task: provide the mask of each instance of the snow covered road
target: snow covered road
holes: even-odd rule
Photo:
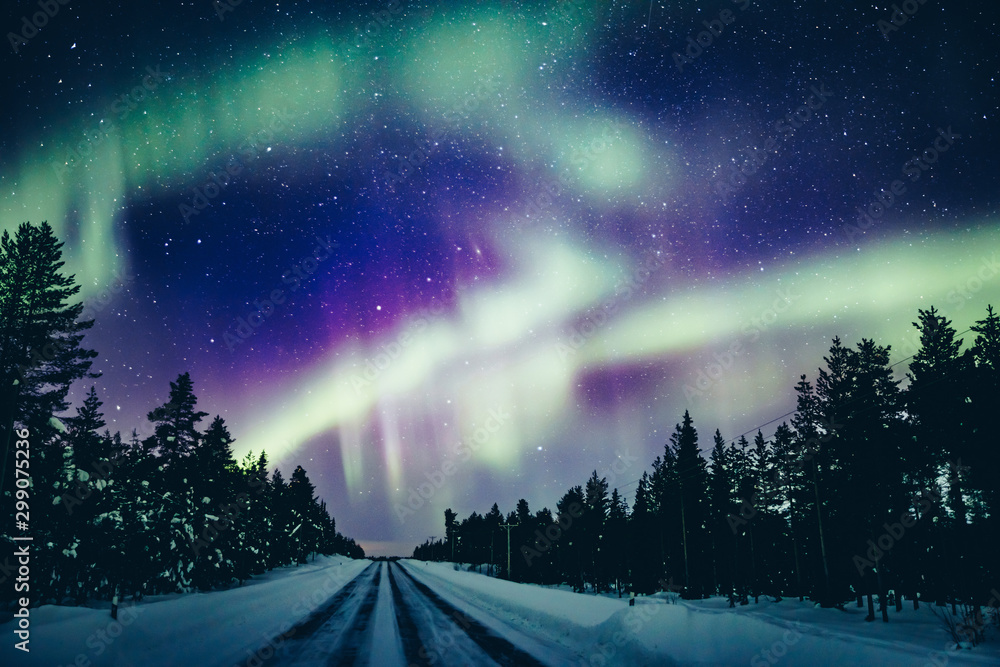
[[[559,646],[538,640],[510,627],[495,628],[497,621],[487,624],[467,615],[393,561],[372,564],[305,620],[270,643],[282,647],[271,658],[261,663],[269,667],[304,667],[309,665],[515,665],[530,667],[577,664],[580,657]],[[538,659],[528,650],[534,650],[545,657]]]
[[[846,664],[927,667],[1000,665],[1000,644],[995,637],[974,650],[946,649],[947,636],[928,604],[893,614],[891,624],[863,622],[865,609],[821,609],[809,602],[767,600],[730,610],[724,598],[690,601],[668,599],[665,594],[638,598],[632,607],[627,600],[509,582],[469,571],[469,566],[416,561],[376,562],[333,556],[270,572],[229,590],[179,595],[148,596],[141,603],[124,602],[115,621],[105,603],[90,607],[43,606],[31,609],[31,653],[16,651],[13,621],[0,624],[0,665],[61,667],[280,667],[311,665],[445,666],[454,665],[546,665],[660,667],[672,665],[735,665],[795,667],[839,667]]]

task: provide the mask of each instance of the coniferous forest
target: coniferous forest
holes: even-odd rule
[[[554,506],[533,511],[523,498],[506,517],[496,503],[484,516],[476,512],[461,521],[453,510],[445,510],[445,538],[425,542],[414,551],[414,558],[482,564],[515,581],[571,585],[575,590],[643,594],[669,590],[689,599],[724,594],[733,606],[765,597],[811,599],[824,606],[868,605],[868,620],[890,620],[890,609],[927,602],[964,608],[966,616],[982,618],[979,605],[998,606],[1000,573],[1000,448],[995,421],[1000,402],[1000,318],[990,306],[982,319],[960,335],[933,306],[917,314],[920,349],[909,359],[905,380],[894,379],[889,347],[864,339],[852,347],[835,337],[815,377],[801,376],[795,386],[797,403],[768,437],[760,429],[728,440],[717,430],[707,438],[686,410],[662,452],[637,482],[631,504],[595,472],[585,484],[568,489]],[[981,639],[983,623],[970,622],[971,632]]]
[[[767,437],[761,429],[727,441],[717,429],[707,443],[687,411],[649,470],[636,481],[632,502],[596,474],[558,499],[554,507],[532,511],[523,498],[506,517],[498,506],[460,521],[451,509],[445,511],[445,537],[416,547],[414,558],[476,563],[514,581],[569,585],[580,591],[648,594],[666,589],[690,598],[725,594],[735,606],[763,596],[808,598],[828,607],[867,603],[869,619],[889,620],[890,607],[925,602],[970,607],[996,603],[1000,451],[993,419],[1000,402],[1000,318],[992,307],[967,331],[959,333],[933,306],[916,314],[920,349],[909,359],[905,380],[895,379],[889,348],[866,338],[852,347],[835,337],[814,379],[802,374],[795,386],[797,405]],[[81,603],[92,598],[204,590],[241,584],[251,576],[319,554],[365,555],[354,541],[341,535],[302,466],[286,480],[262,452],[236,462],[227,423],[198,410],[193,382],[186,372],[170,383],[169,401],[148,413],[150,436],[112,434],[105,426],[101,400],[93,386],[73,415],[67,415],[69,385],[96,377],[84,338],[93,321],[78,321],[83,304],[68,305],[80,288],[62,272],[61,245],[47,224],[26,225],[0,239],[0,377],[4,457],[5,553],[14,553],[14,535],[30,530],[38,547],[32,552],[34,596],[38,603]],[[16,569],[9,559],[0,563],[0,578],[12,579]]]
[[[301,465],[286,480],[279,469],[271,470],[265,451],[235,461],[232,446],[234,441],[223,419],[198,410],[193,381],[187,372],[170,382],[169,401],[148,413],[148,436],[112,434],[106,427],[100,396],[92,386],[83,404],[67,417],[70,384],[96,378],[90,367],[98,352],[85,348],[84,337],[94,320],[80,321],[83,303],[71,304],[80,287],[62,273],[61,245],[46,222],[36,226],[24,223],[13,236],[4,231],[0,244],[0,447],[5,448],[2,497],[4,522],[0,582],[12,582],[17,572],[14,535],[31,534],[31,606],[50,603],[81,603],[89,599],[202,590],[240,585],[250,577],[281,566],[304,562],[317,554],[365,555],[355,542],[337,532],[335,522]],[[5,604],[16,594],[14,585],[0,586]]]

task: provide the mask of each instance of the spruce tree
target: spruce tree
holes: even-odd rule
[[[629,574],[629,553],[627,547],[628,507],[626,500],[615,487],[610,497],[608,517],[606,525],[606,532],[605,549],[607,554],[606,561],[608,568],[607,575],[614,583],[614,589],[620,599],[625,589]]]
[[[967,454],[970,458],[968,464],[970,477],[981,491],[994,531],[1000,530],[1000,484],[997,480],[996,470],[1000,470],[1000,448],[995,445],[996,439],[990,437],[995,430],[996,406],[1000,405],[1000,317],[990,305],[987,309],[986,317],[972,325],[971,330],[977,335],[970,350],[975,367],[966,374],[971,379],[965,384],[968,392],[970,421],[968,428],[970,440]]]
[[[733,501],[733,492],[734,484],[731,463],[725,440],[717,428],[713,437],[713,448],[710,454],[708,500],[709,529],[711,542],[711,559],[713,570],[712,589],[717,594],[724,590],[731,594],[735,589],[733,565],[723,554],[728,553],[735,537],[738,526],[732,524],[740,518],[733,515],[737,508]]]
[[[577,485],[568,490],[557,503],[557,516],[562,517],[565,523],[572,521],[565,529],[560,531],[559,536],[552,546],[555,557],[555,564],[561,583],[569,583],[576,592],[585,592],[584,577],[585,564],[588,555],[585,550],[579,525],[581,516],[586,504],[583,488]]]
[[[68,409],[66,397],[72,383],[79,379],[100,377],[89,370],[97,353],[82,346],[83,333],[93,326],[93,320],[77,322],[84,305],[68,303],[80,290],[73,276],[63,275],[62,246],[47,223],[38,226],[22,223],[12,237],[6,229],[0,237],[0,511],[5,521],[0,540],[4,553],[12,553],[14,546],[8,536],[15,536],[14,485],[7,478],[13,479],[16,431],[27,428],[30,444],[32,529],[38,542],[57,545],[72,552],[74,543],[60,498],[76,484],[73,462],[65,457],[66,443],[55,415]],[[55,561],[45,564],[45,558],[58,559],[58,551],[44,550],[34,565],[43,594],[52,599],[61,594],[54,588],[46,589],[44,568],[53,569]],[[0,593],[0,602],[14,597],[13,586],[5,586]]]
[[[671,441],[676,459],[675,475],[678,487],[679,507],[675,508],[680,513],[683,554],[683,569],[685,578],[686,594],[692,597],[702,597],[708,583],[704,565],[707,548],[705,528],[706,518],[706,500],[708,485],[707,466],[698,446],[698,436],[689,412],[685,411],[681,424],[676,425]]]
[[[77,379],[100,376],[89,371],[97,352],[81,347],[84,332],[93,326],[93,320],[76,322],[84,307],[81,302],[69,306],[68,301],[81,290],[74,277],[61,274],[63,243],[59,243],[47,221],[38,226],[22,223],[13,237],[5,230],[0,238],[0,430],[0,444],[5,452],[9,451],[15,425],[30,426],[36,437],[42,436],[41,430],[49,431],[49,418],[67,408],[66,397],[71,384]]]
[[[656,591],[657,581],[662,572],[661,552],[659,540],[660,528],[656,515],[649,473],[644,471],[638,483],[636,494],[629,520],[629,552],[632,562],[632,592],[648,594]]]
[[[608,558],[606,526],[610,509],[610,502],[608,494],[608,484],[606,478],[599,478],[595,469],[585,487],[585,509],[581,518],[579,534],[586,557],[585,569],[596,593],[604,592],[608,586]]]
[[[321,524],[314,494],[315,489],[303,467],[298,465],[293,472],[288,485],[288,497],[292,515],[292,526],[288,536],[292,545],[293,556],[298,564],[306,563],[310,553],[315,553],[321,532]]]

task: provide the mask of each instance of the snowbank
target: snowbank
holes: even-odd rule
[[[0,665],[93,666],[137,667],[178,666],[201,667],[253,667],[259,660],[257,652],[272,639],[305,617],[372,562],[365,560],[355,560],[334,556],[317,558],[314,563],[272,571],[231,590],[195,594],[148,597],[136,605],[126,602],[119,606],[118,621],[111,620],[109,606],[101,609],[47,605],[30,611],[30,655],[14,648],[13,622],[0,626],[0,636],[5,638],[0,650]]]
[[[579,665],[747,665],[761,667],[775,664],[813,666],[869,665],[937,667],[944,665],[1000,665],[1000,639],[994,632],[990,642],[971,651],[946,651],[947,635],[926,604],[918,611],[905,608],[901,614],[890,611],[890,624],[863,622],[866,609],[822,609],[812,604],[787,599],[779,603],[768,602],[730,609],[723,598],[670,604],[665,594],[638,598],[634,608],[624,599],[587,595],[493,579],[473,572],[456,571],[451,564],[404,561],[407,570],[465,613],[488,625],[492,616],[518,628],[531,629],[575,650],[581,657]],[[500,625],[493,620],[492,626],[500,631]]]

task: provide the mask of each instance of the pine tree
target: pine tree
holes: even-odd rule
[[[266,452],[262,451],[256,459],[250,451],[243,461],[244,481],[244,492],[249,500],[246,512],[246,536],[244,540],[246,551],[246,567],[251,575],[262,574],[272,566],[270,561],[271,539],[274,533],[274,488],[268,480],[268,461]]]
[[[62,496],[62,507],[70,518],[69,532],[74,535],[78,543],[75,576],[79,586],[75,596],[80,603],[96,590],[106,594],[112,593],[107,587],[114,573],[105,567],[103,554],[107,546],[98,527],[98,518],[115,508],[109,501],[110,488],[115,473],[110,434],[102,435],[99,430],[106,425],[100,410],[102,403],[97,396],[95,387],[91,387],[83,405],[77,409],[77,416],[67,420],[69,427],[66,437],[74,468],[73,488]]]
[[[993,310],[992,305],[987,305],[987,316],[970,327],[972,331],[976,333],[977,337],[971,349],[976,362],[977,366],[990,369],[995,374],[1000,372],[1000,316]]]
[[[489,544],[489,563],[495,574],[500,571],[501,561],[506,569],[506,535],[502,533],[500,526],[503,524],[503,516],[496,502],[494,503],[489,512],[483,516],[483,535],[482,542],[484,549]],[[509,573],[505,574],[509,579]]]
[[[806,541],[806,537],[800,527],[804,523],[801,509],[807,489],[807,483],[801,467],[797,463],[794,433],[785,421],[776,428],[773,440],[774,471],[773,480],[776,489],[781,495],[783,502],[787,504],[788,542],[792,552],[795,582],[794,590],[800,601],[804,601],[805,593],[802,576],[802,558]]]
[[[972,377],[967,383],[970,419],[967,432],[971,435],[967,454],[970,458],[968,464],[970,477],[982,492],[988,515],[996,519],[992,522],[994,531],[1000,530],[1000,485],[997,481],[996,471],[1000,469],[1000,450],[989,437],[995,427],[996,406],[1000,404],[1000,317],[990,305],[987,309],[986,317],[970,327],[977,337],[970,349],[974,366],[968,373]]]
[[[456,533],[457,526],[456,522],[457,518],[457,514],[449,508],[444,511],[445,521],[445,538],[449,548],[449,559],[455,562],[455,551],[457,534]]]
[[[682,521],[683,514],[681,510],[680,487],[677,477],[677,463],[675,450],[669,441],[664,447],[663,456],[655,458],[650,479],[650,497],[656,519],[657,530],[654,534],[658,542],[654,547],[659,546],[659,561],[657,565],[657,581],[662,586],[664,581],[672,586],[685,579],[684,568],[684,533]]]
[[[94,470],[104,466],[99,466],[100,462],[108,461],[108,443],[100,434],[100,429],[106,425],[100,409],[103,404],[97,397],[96,388],[92,386],[84,401],[82,406],[77,409],[77,416],[67,420],[74,453],[74,463],[79,470]]]
[[[837,434],[833,427],[836,421],[825,417],[816,391],[804,374],[795,387],[796,395],[796,411],[791,421],[795,432],[795,449],[797,453],[793,470],[806,469],[812,492],[812,498],[804,499],[805,510],[811,509],[808,525],[814,526],[818,547],[817,559],[821,567],[818,576],[814,575],[809,578],[818,582],[813,596],[825,607],[833,606],[835,602],[830,578],[829,557],[827,551],[827,532],[824,526],[824,518],[828,512],[826,500],[828,482],[826,473],[829,469],[830,451],[826,444]]]
[[[93,326],[93,320],[76,322],[83,310],[83,303],[68,305],[67,301],[80,291],[74,277],[62,275],[62,243],[57,240],[47,221],[36,227],[28,223],[21,224],[12,239],[6,230],[0,238],[0,430],[0,445],[5,453],[9,451],[15,425],[29,426],[37,442],[51,434],[50,417],[67,409],[66,396],[72,382],[85,377],[96,378],[100,374],[90,373],[91,361],[98,354],[81,346],[84,332]],[[33,466],[33,476],[37,479],[41,470]],[[9,456],[4,454],[4,467]],[[6,479],[6,467],[1,479]]]
[[[192,454],[202,439],[195,425],[208,414],[195,409],[197,402],[189,374],[184,372],[170,386],[169,402],[149,412],[147,417],[154,425],[154,434],[142,442],[144,455],[139,467],[158,497],[153,515],[153,543],[147,546],[155,551],[154,559],[158,573],[151,587],[158,592],[186,592],[198,585],[205,585],[205,579],[192,580],[193,560],[200,558],[221,558],[219,539],[226,529],[220,525],[206,523],[196,493],[201,473]]]
[[[93,321],[76,322],[83,309],[83,303],[67,304],[80,290],[73,277],[62,274],[62,243],[58,242],[48,224],[44,222],[37,227],[27,223],[20,225],[13,237],[5,230],[0,238],[0,511],[5,521],[0,540],[4,553],[13,553],[14,543],[7,537],[15,535],[14,484],[8,481],[15,466],[15,431],[26,428],[30,434],[32,527],[39,542],[60,545],[60,550],[48,549],[34,565],[43,594],[33,599],[61,595],[55,588],[46,588],[43,570],[45,557],[57,558],[62,550],[72,551],[74,543],[59,499],[77,482],[66,468],[73,464],[64,457],[65,441],[53,416],[67,409],[66,395],[76,379],[100,377],[89,370],[97,352],[81,347],[84,332],[93,326]],[[0,593],[0,602],[14,598],[13,586],[7,586]]]
[[[906,475],[902,448],[904,433],[902,396],[889,364],[890,348],[881,346],[868,339],[862,339],[853,357],[855,383],[853,400],[857,409],[848,413],[845,434],[853,439],[850,475],[855,488],[865,488],[864,502],[856,504],[861,525],[867,525],[872,536],[877,536],[885,518],[898,513],[907,506],[902,492]],[[883,622],[888,622],[887,599],[891,563],[901,561],[902,551],[897,549],[890,553],[874,569]]]
[[[604,592],[608,586],[608,552],[606,548],[606,526],[610,509],[610,503],[608,495],[608,484],[606,478],[599,478],[595,469],[585,487],[585,507],[580,523],[580,537],[587,560],[585,570],[596,592]]]
[[[693,597],[702,597],[709,584],[704,565],[707,549],[705,527],[708,480],[706,463],[700,452],[697,433],[689,413],[685,411],[682,423],[677,425],[670,439],[676,456],[676,479],[678,484],[679,508],[680,513],[686,595]]]
[[[616,487],[612,492],[610,500],[606,531],[605,549],[607,554],[608,576],[614,583],[614,589],[620,599],[626,587],[629,576],[629,562],[627,544],[628,532],[628,504]]]
[[[272,474],[270,482],[270,513],[273,517],[272,530],[268,540],[270,547],[266,554],[268,559],[268,570],[293,563],[296,557],[289,534],[297,524],[293,523],[295,517],[289,495],[289,486],[284,480],[280,470],[276,468]]]
[[[534,528],[533,519],[528,502],[523,498],[518,500],[514,512],[508,517],[508,523],[513,526],[510,537],[512,553],[511,558],[511,580],[522,582],[527,581],[529,575],[526,560],[523,556],[522,547],[531,543]]]
[[[552,550],[554,554],[555,566],[561,583],[569,583],[576,592],[585,592],[584,574],[587,557],[579,526],[579,520],[586,504],[583,487],[577,486],[569,489],[557,503],[557,515],[563,518],[568,525],[561,531],[557,540],[553,542]],[[570,518],[573,524],[567,523]]]
[[[752,595],[757,599],[760,593],[758,574],[758,560],[754,535],[754,521],[756,517],[756,509],[754,503],[756,484],[753,467],[750,457],[749,444],[744,434],[729,448],[728,457],[732,463],[736,494],[739,505],[739,521],[733,520],[732,524],[736,529],[736,547],[734,551],[734,569],[738,583],[737,588],[737,596],[743,604],[748,604],[748,596]]]
[[[293,472],[288,485],[288,494],[289,502],[292,513],[292,522],[293,526],[289,534],[289,539],[293,547],[293,555],[297,563],[302,564],[306,563],[310,553],[315,553],[320,533],[320,524],[314,491],[314,487],[303,467],[298,465]]]
[[[190,455],[189,477],[196,511],[192,519],[193,532],[205,543],[196,552],[195,566],[191,574],[194,585],[200,589],[206,590],[228,583],[234,579],[241,581],[246,578],[242,556],[245,547],[241,540],[245,536],[246,512],[249,505],[248,496],[236,497],[241,475],[231,449],[233,440],[222,418],[217,415]]]
[[[733,499],[734,482],[731,462],[727,452],[726,442],[717,428],[713,438],[713,449],[710,455],[709,471],[708,506],[709,527],[712,554],[711,559],[713,570],[712,588],[715,593],[725,590],[731,594],[735,589],[735,584],[733,567],[721,554],[726,553],[732,538],[736,536],[734,521],[740,518],[734,516],[735,506]]]
[[[167,468],[175,466],[192,454],[200,439],[196,424],[209,414],[195,409],[197,401],[193,391],[193,383],[188,373],[182,373],[175,382],[170,383],[169,402],[148,413],[147,419],[154,424],[154,436],[144,443],[153,454],[162,457]]]
[[[629,521],[629,550],[633,564],[632,568],[631,589],[637,593],[649,594],[656,591],[657,581],[662,571],[662,553],[659,542],[660,527],[656,517],[649,473],[644,471],[638,483],[635,499]]]
[[[779,601],[784,590],[784,582],[781,575],[784,565],[784,551],[783,547],[784,529],[783,521],[778,514],[779,502],[777,486],[774,481],[774,459],[770,445],[763,435],[762,431],[758,430],[754,438],[753,446],[748,452],[748,460],[753,488],[753,495],[751,499],[754,515],[753,524],[754,554],[759,565],[758,592],[771,592]]]

